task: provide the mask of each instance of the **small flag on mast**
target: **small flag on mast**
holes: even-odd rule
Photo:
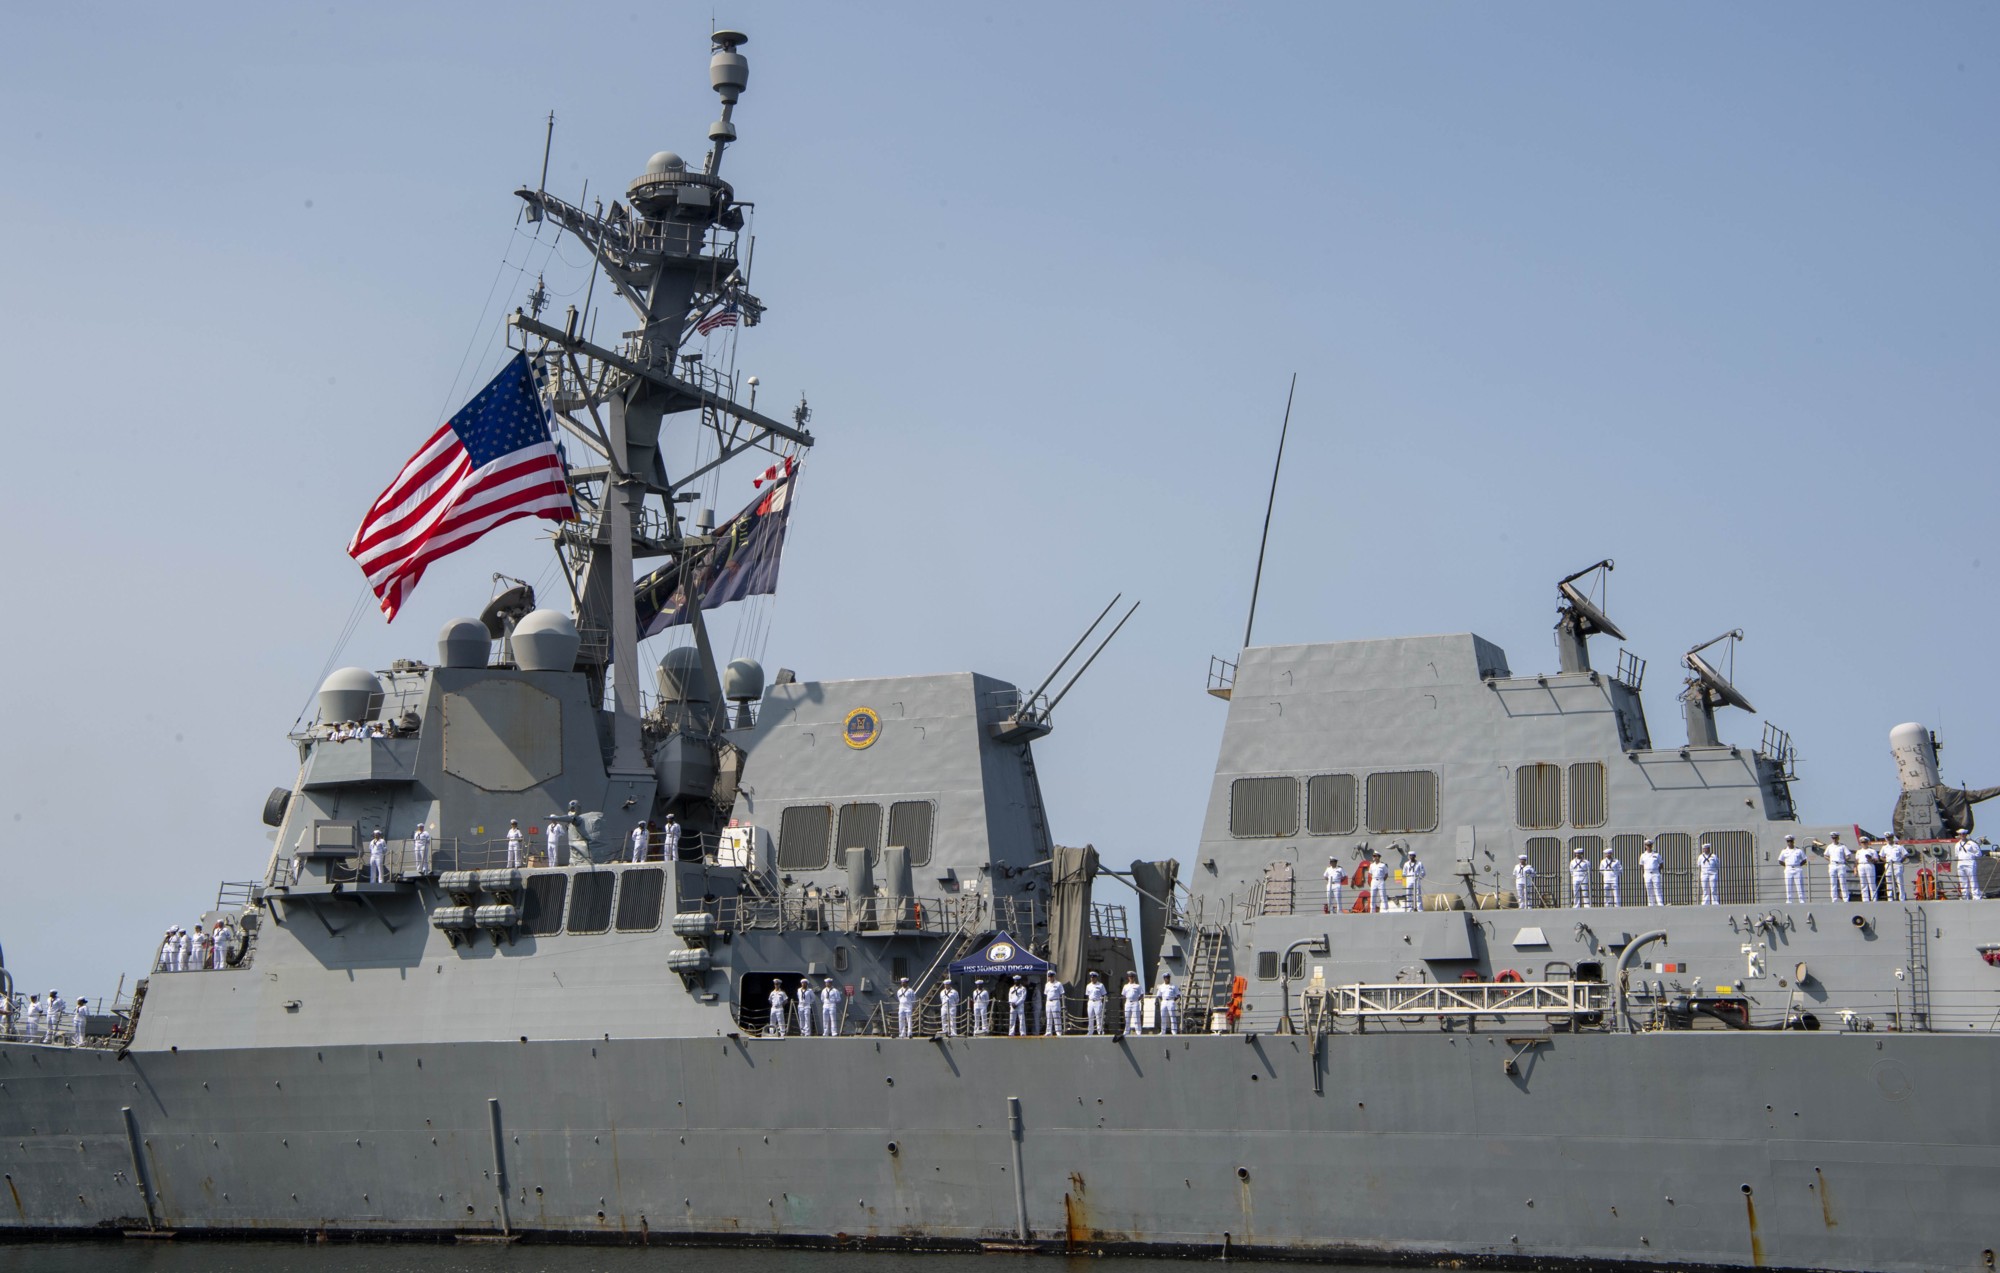
[[[782,467],[773,465],[755,483],[760,495],[714,534],[712,548],[690,564],[700,593],[700,607],[707,611],[728,602],[775,592],[797,468],[789,457]],[[673,562],[636,581],[636,618],[642,639],[691,620],[690,591],[679,562]]]
[[[697,323],[696,330],[706,336],[721,327],[736,327],[740,320],[740,310],[736,302],[731,301],[719,309],[707,315]]]
[[[520,517],[533,516],[561,521],[576,517],[564,470],[529,360],[523,351],[510,360],[500,373],[423,445],[371,507],[349,545],[349,554],[361,567],[387,618],[392,620],[431,562],[470,544],[495,527]]]

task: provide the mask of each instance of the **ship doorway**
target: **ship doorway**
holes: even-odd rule
[[[784,989],[787,995],[787,1019],[785,1023],[787,1035],[797,1033],[796,1019],[790,1012],[795,1006],[791,999],[804,970],[788,972],[761,972],[745,973],[739,983],[739,997],[736,1014],[739,1027],[745,1033],[764,1034],[772,1027],[770,995],[774,986]]]

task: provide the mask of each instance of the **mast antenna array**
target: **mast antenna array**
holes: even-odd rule
[[[1608,590],[1606,577],[1616,566],[1612,559],[1603,559],[1558,581],[1559,607],[1555,629],[1561,671],[1566,673],[1591,671],[1586,638],[1601,633],[1623,641],[1626,635],[1606,616],[1600,603],[1591,601],[1588,591],[1604,596]],[[1587,591],[1576,586],[1577,582],[1594,573],[1598,578]]]
[[[1690,671],[1682,696],[1688,729],[1688,746],[1693,747],[1720,747],[1715,722],[1715,709],[1720,706],[1732,706],[1754,714],[1756,709],[1734,685],[1730,675],[1726,675],[1701,656],[1703,652],[1724,641],[1728,642],[1726,661],[1732,675],[1735,644],[1745,638],[1742,629],[1733,629],[1695,646],[1685,653],[1681,662]]]

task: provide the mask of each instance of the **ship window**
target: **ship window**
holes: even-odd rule
[[[833,955],[833,967],[836,972],[847,972],[849,965],[849,948],[844,945],[834,946]]]
[[[1258,951],[1257,956],[1257,977],[1262,980],[1277,980],[1279,973],[1279,954],[1275,951]]]
[[[1323,774],[1308,778],[1306,786],[1306,830],[1311,835],[1347,835],[1356,832],[1359,816],[1358,788],[1355,777],[1350,774]]]
[[[574,877],[568,921],[568,932],[572,934],[602,933],[609,927],[612,899],[616,876],[614,872],[606,870],[580,873]]]
[[[832,817],[829,805],[800,805],[787,808],[781,813],[778,852],[778,865],[781,870],[811,870],[825,868],[828,863]]]
[[[849,850],[862,850],[873,860],[878,854],[881,824],[881,806],[871,803],[852,803],[841,806],[839,813],[834,856],[837,865],[846,866]]]
[[[1374,833],[1419,832],[1434,830],[1437,825],[1437,776],[1429,770],[1371,773],[1367,780],[1367,828]]]
[[[1293,950],[1288,952],[1285,962],[1286,966],[1286,975],[1293,980],[1303,979],[1305,972],[1305,952],[1301,950]]]
[[[1517,803],[1517,825],[1525,829],[1549,829],[1560,827],[1563,821],[1562,770],[1558,765],[1538,763],[1520,765],[1516,771]]]
[[[1523,847],[1536,874],[1535,886],[1535,906],[1543,908],[1558,905],[1567,875],[1563,842],[1559,837],[1541,836],[1528,838]]]
[[[1235,779],[1231,788],[1230,822],[1231,834],[1239,838],[1275,837],[1294,835],[1298,828],[1298,782],[1292,777],[1256,777]]]
[[[1718,898],[1722,905],[1756,902],[1756,873],[1754,863],[1754,836],[1747,830],[1703,832],[1702,839],[1711,844],[1719,860]]]
[[[538,873],[529,877],[523,898],[522,925],[530,936],[552,935],[561,932],[568,879],[564,874]]]
[[[617,900],[616,925],[619,932],[642,932],[656,930],[661,923],[664,877],[662,868],[642,868],[625,869]]]
[[[1670,906],[1692,904],[1696,899],[1696,882],[1694,878],[1694,850],[1692,837],[1682,832],[1664,832],[1655,835],[1655,849],[1663,858],[1664,887],[1665,899]]]
[[[1600,762],[1580,762],[1569,766],[1570,825],[1581,828],[1603,826],[1607,819],[1604,765]]]
[[[902,801],[890,805],[887,844],[906,847],[911,867],[921,867],[930,863],[932,852],[932,834],[934,807],[931,801]]]

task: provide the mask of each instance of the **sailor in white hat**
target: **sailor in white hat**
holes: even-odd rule
[[[1346,880],[1345,874],[1336,857],[1329,857],[1327,866],[1323,873],[1326,892],[1326,899],[1322,913],[1336,913],[1341,910],[1343,886]]]
[[[1703,841],[1696,862],[1702,905],[1719,905],[1719,860],[1710,842]]]
[[[386,844],[383,830],[379,827],[374,830],[367,847],[367,863],[370,883],[385,883],[384,853]]]
[[[1582,845],[1574,845],[1572,849],[1572,856],[1569,863],[1572,907],[1589,908],[1592,904],[1591,867]]]
[[[1964,900],[1979,900],[1983,894],[1978,882],[1977,873],[1978,862],[1987,850],[1976,840],[1969,829],[1959,839],[1954,847],[1956,871],[1960,887],[1960,897]]]
[[[1642,871],[1647,906],[1665,906],[1663,876],[1664,860],[1657,850],[1653,839],[1647,837],[1643,842],[1643,848],[1639,860]]]
[[[1143,1032],[1143,1010],[1144,990],[1138,979],[1137,973],[1128,971],[1125,982],[1121,989],[1124,1011],[1124,1034],[1136,1035]]]
[[[669,813],[665,819],[662,834],[664,859],[671,862],[678,860],[678,853],[682,832],[682,828],[675,814]]]
[[[432,834],[427,824],[419,824],[412,836],[412,845],[416,875],[425,876],[431,874],[431,854]]]
[[[1370,900],[1369,909],[1378,914],[1385,910],[1387,901],[1388,869],[1379,851],[1373,851],[1369,857],[1368,887]]]
[[[1427,869],[1413,850],[1408,855],[1402,867],[1406,889],[1406,897],[1408,908],[1412,913],[1420,913],[1423,909],[1423,882],[1427,874]]]
[[[1532,909],[1536,908],[1535,891],[1535,871],[1527,854],[1522,852],[1518,857],[1514,870],[1514,889],[1519,907],[1523,909]]]
[[[198,920],[192,927],[190,934],[190,957],[187,969],[198,971],[206,969],[208,960],[208,934]]]
[[[1109,992],[1098,972],[1092,970],[1088,975],[1085,990],[1087,1025],[1087,1035],[1102,1035],[1104,1030],[1105,1003]]]
[[[1851,851],[1842,841],[1839,831],[1829,835],[1829,842],[1823,850],[1827,863],[1830,892],[1830,900],[1837,904],[1843,904],[1849,900],[1849,866]]]
[[[72,1042],[76,1045],[82,1045],[85,1041],[87,1032],[88,1008],[88,998],[79,997],[73,1016],[73,1023]]]
[[[1602,903],[1606,906],[1622,906],[1622,892],[1621,888],[1623,865],[1614,855],[1608,845],[1604,850],[1598,866],[1602,887]]]
[[[939,1002],[941,1033],[947,1037],[956,1037],[958,1033],[958,1012],[961,998],[961,994],[954,983],[947,981],[941,990]]]
[[[902,1038],[909,1038],[913,1036],[917,993],[911,986],[907,977],[901,977],[895,991],[898,1019],[898,1035]]]
[[[787,1013],[789,998],[781,983],[774,981],[768,997],[769,1007],[765,1034],[768,1036],[782,1038],[786,1037]]]
[[[524,835],[518,824],[518,820],[510,819],[506,835],[507,857],[507,866],[516,870],[522,866],[522,852]]]
[[[820,997],[822,1027],[821,1034],[825,1037],[837,1037],[841,1032],[841,1017],[844,995],[840,987],[831,976],[825,976],[822,982]]]
[[[1909,856],[1909,850],[1892,835],[1884,850],[1884,880],[1889,900],[1900,902],[1906,901],[1904,869]]]
[[[1878,890],[1880,855],[1872,841],[1864,837],[1860,840],[1856,853],[1856,863],[1862,901],[1880,900]]]
[[[803,1037],[811,1037],[813,1033],[813,1022],[816,998],[810,979],[802,976],[797,985],[794,998],[798,1032]]]
[[[1007,1002],[1009,1011],[1008,1026],[1008,1037],[1023,1037],[1027,1034],[1028,995],[1023,976],[1015,975],[1007,993]]]
[[[1809,902],[1808,888],[1806,876],[1807,853],[1797,846],[1796,835],[1788,834],[1784,837],[1785,846],[1778,855],[1783,871],[1786,903],[1805,904]]]
[[[51,989],[47,996],[44,1041],[48,1043],[56,1043],[61,1022],[68,1006],[57,990]]]
[[[972,1010],[972,1034],[976,1037],[988,1036],[991,1031],[991,1005],[992,997],[983,978],[976,978],[971,996]]]
[[[649,830],[647,823],[643,818],[634,828],[629,839],[628,860],[635,863],[644,861],[647,854]]]
[[[1156,998],[1159,1005],[1162,1034],[1172,1035],[1179,1033],[1180,1015],[1180,988],[1174,984],[1170,973],[1162,972],[1156,992]]]
[[[1046,977],[1042,993],[1044,1008],[1044,1027],[1043,1032],[1045,1037],[1061,1037],[1064,1033],[1065,1022],[1064,1003],[1066,987],[1052,969]]]

